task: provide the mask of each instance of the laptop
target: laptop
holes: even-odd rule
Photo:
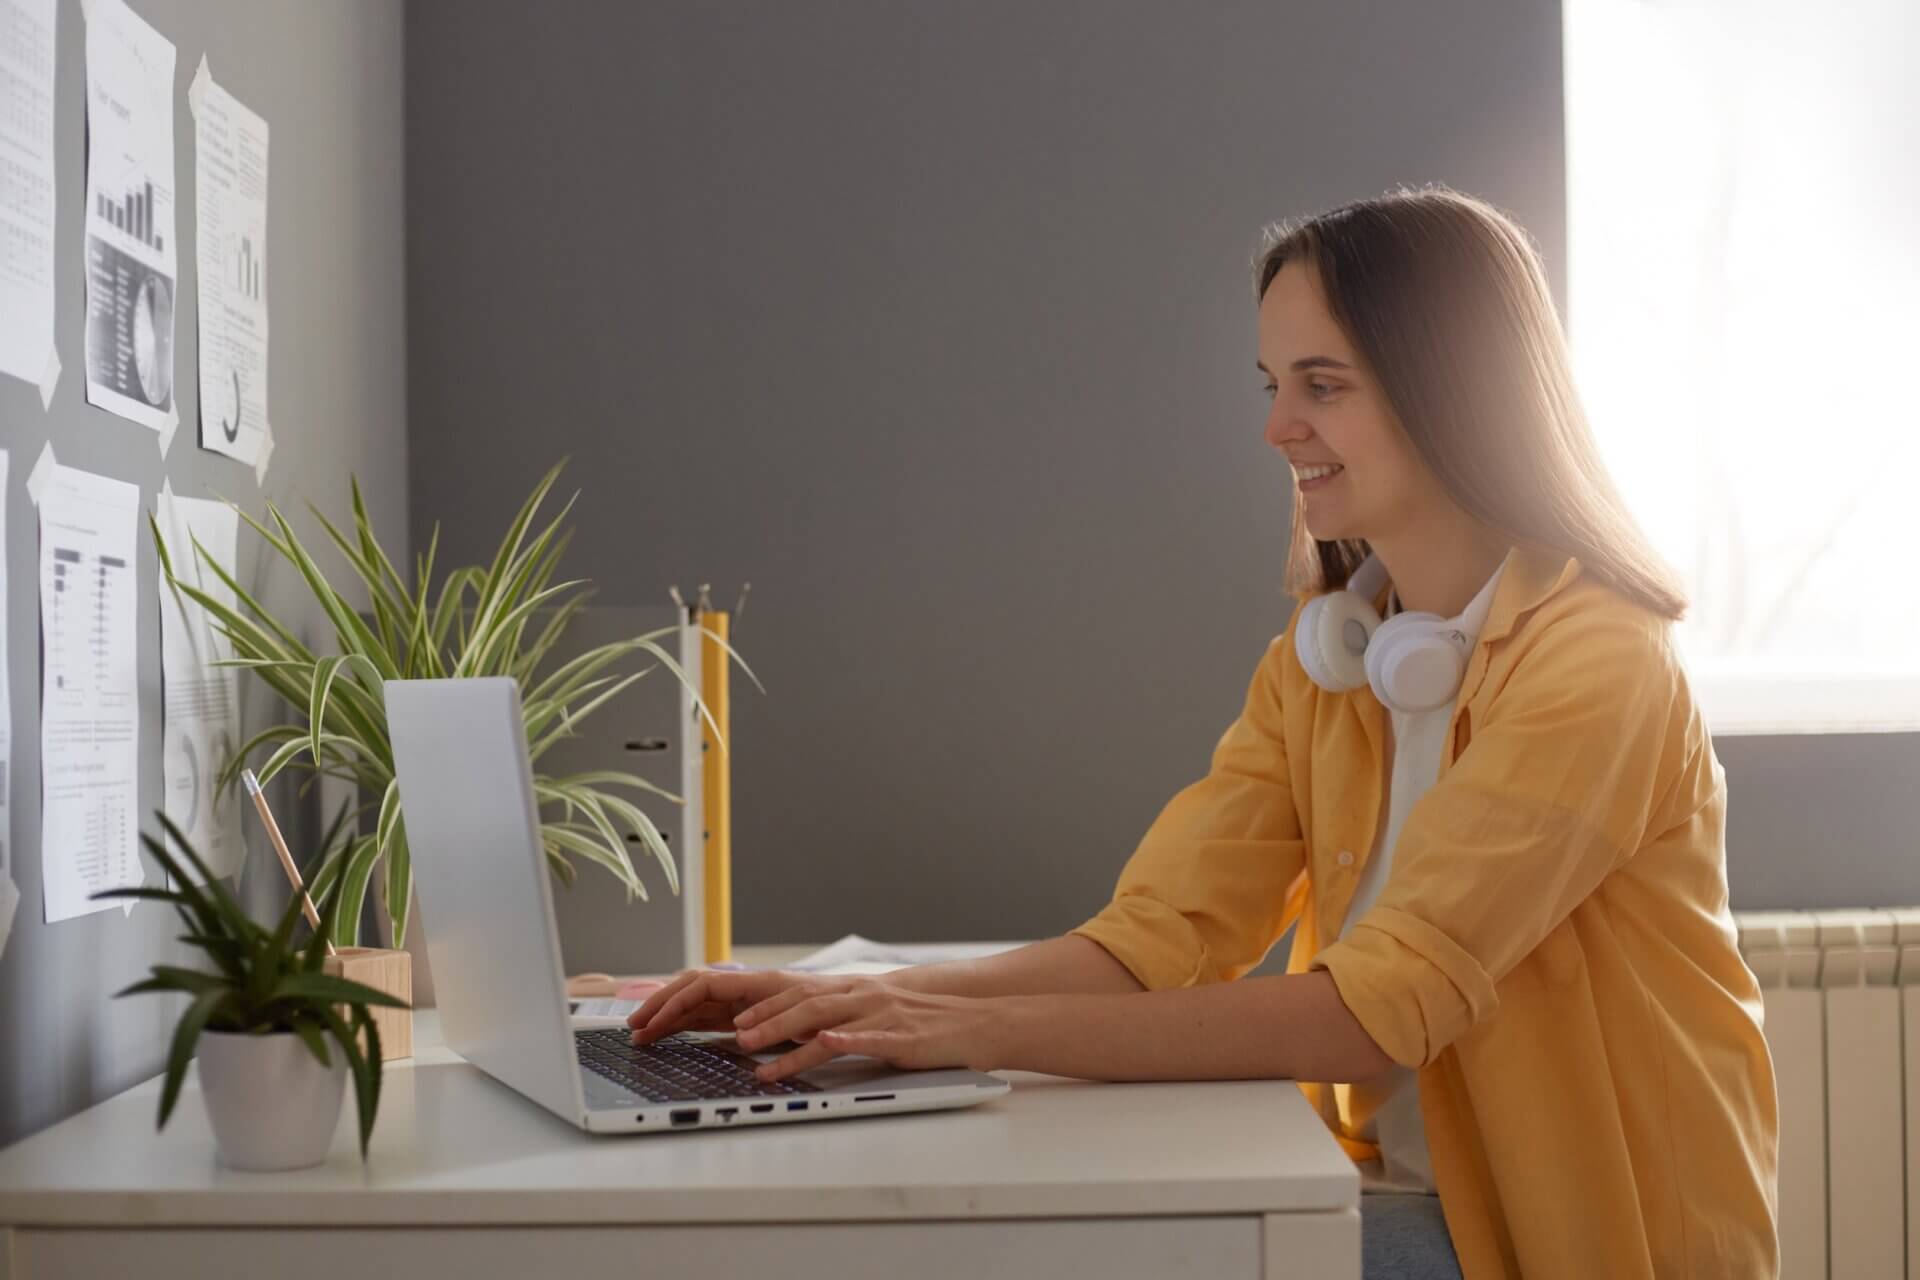
[[[870,1057],[848,1056],[776,1082],[760,1081],[752,1070],[780,1052],[744,1053],[729,1036],[684,1032],[635,1048],[626,1027],[576,1027],[571,1022],[547,860],[538,835],[539,821],[517,681],[504,677],[386,681],[385,700],[406,832],[426,935],[444,1042],[455,1053],[567,1122],[591,1133],[646,1134],[800,1122],[971,1106],[1006,1094],[1007,1082],[967,1069],[900,1071]],[[579,880],[572,892],[623,892],[611,878]],[[633,928],[647,928],[646,904],[635,904]]]

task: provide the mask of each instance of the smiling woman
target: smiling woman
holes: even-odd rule
[[[1599,461],[1567,372],[1565,345],[1536,253],[1516,224],[1484,202],[1440,188],[1360,202],[1271,229],[1255,265],[1259,359],[1273,399],[1263,429],[1298,479],[1289,583],[1302,604],[1256,665],[1239,715],[1218,739],[1208,773],[1170,798],[1123,869],[1110,903],[1066,935],[991,957],[850,980],[795,974],[685,974],[633,1015],[641,1042],[686,1027],[735,1027],[747,1048],[797,1041],[766,1073],[800,1072],[849,1052],[907,1067],[1017,1068],[1100,1079],[1286,1078],[1296,1080],[1361,1172],[1363,1266],[1366,1276],[1777,1275],[1775,1089],[1756,980],[1736,949],[1724,869],[1725,782],[1669,632],[1683,602],[1670,572],[1640,537]],[[1247,977],[1290,927],[1295,933],[1284,975]]]

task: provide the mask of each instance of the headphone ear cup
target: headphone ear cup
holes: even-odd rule
[[[1366,676],[1380,702],[1392,709],[1407,714],[1436,710],[1456,694],[1465,668],[1463,654],[1444,634],[1455,624],[1432,613],[1404,612],[1386,620],[1375,633],[1365,655]]]
[[[1330,692],[1348,692],[1368,682],[1367,654],[1380,620],[1372,606],[1353,593],[1343,590],[1316,597],[1305,604],[1295,630],[1296,652],[1305,671],[1318,686]]]

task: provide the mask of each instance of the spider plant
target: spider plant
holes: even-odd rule
[[[585,718],[660,665],[666,667],[694,694],[695,704],[719,741],[719,729],[680,665],[656,642],[680,630],[669,626],[598,647],[555,665],[547,663],[570,621],[592,594],[584,580],[551,581],[572,534],[561,529],[578,491],[551,521],[536,529],[539,510],[566,461],[548,471],[520,507],[489,564],[455,567],[434,584],[438,523],[408,583],[375,537],[356,476],[351,481],[352,535],[307,504],[367,595],[365,618],[332,584],[284,515],[269,501],[264,522],[238,513],[299,575],[331,624],[335,652],[316,653],[268,611],[194,539],[194,553],[235,598],[232,606],[176,571],[156,521],[150,519],[166,582],[203,609],[234,655],[215,664],[251,669],[304,723],[278,724],[251,737],[224,763],[216,782],[223,795],[256,750],[272,749],[257,773],[263,785],[287,768],[306,772],[301,794],[323,775],[354,782],[364,798],[348,838],[323,853],[314,881],[316,893],[341,880],[341,908],[332,928],[337,945],[357,945],[361,907],[377,861],[383,868],[393,947],[403,946],[412,881],[404,817],[384,708],[383,684],[387,679],[508,676],[518,680],[545,850],[552,872],[569,887],[576,876],[571,854],[599,863],[622,883],[628,902],[649,897],[627,853],[627,832],[650,850],[675,895],[680,891],[674,862],[655,823],[621,790],[650,792],[676,804],[682,798],[631,773],[603,769],[555,777],[540,770],[541,757]],[[623,675],[611,668],[638,651],[656,661]],[[376,814],[371,831],[360,831],[359,817]],[[739,657],[718,635],[704,628],[735,660]]]
[[[165,842],[143,832],[141,842],[172,878],[173,886],[122,887],[93,893],[93,899],[122,898],[171,902],[188,931],[178,938],[201,949],[212,963],[212,972],[162,964],[151,965],[152,976],[115,993],[116,997],[159,991],[181,992],[192,998],[178,1021],[170,1044],[156,1127],[164,1128],[180,1092],[188,1062],[203,1031],[263,1034],[290,1032],[298,1035],[323,1068],[332,1066],[324,1038],[331,1036],[346,1059],[355,1090],[361,1153],[364,1161],[376,1116],[381,1083],[381,1044],[368,1005],[408,1008],[400,999],[367,985],[323,972],[327,926],[334,922],[342,901],[337,878],[315,901],[322,926],[297,950],[291,940],[303,901],[296,891],[271,932],[251,919],[195,851],[184,834],[162,812],[157,814],[169,838],[204,881],[195,885]]]

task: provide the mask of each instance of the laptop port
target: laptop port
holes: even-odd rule
[[[752,1104],[750,1110],[756,1114],[761,1114],[773,1111],[773,1103],[766,1103],[764,1104]]]
[[[856,1096],[855,1101],[859,1103],[895,1100],[895,1094],[885,1094],[883,1095],[874,1095]]]
[[[670,1117],[672,1125],[676,1127],[687,1126],[697,1124],[699,1119],[699,1110],[695,1109],[679,1109],[671,1112]]]
[[[801,1101],[790,1101],[787,1105],[788,1112],[796,1112],[805,1111],[809,1104],[803,1100]]]
[[[716,1114],[722,1121],[730,1121],[737,1115],[738,1107],[722,1107],[716,1109]]]

